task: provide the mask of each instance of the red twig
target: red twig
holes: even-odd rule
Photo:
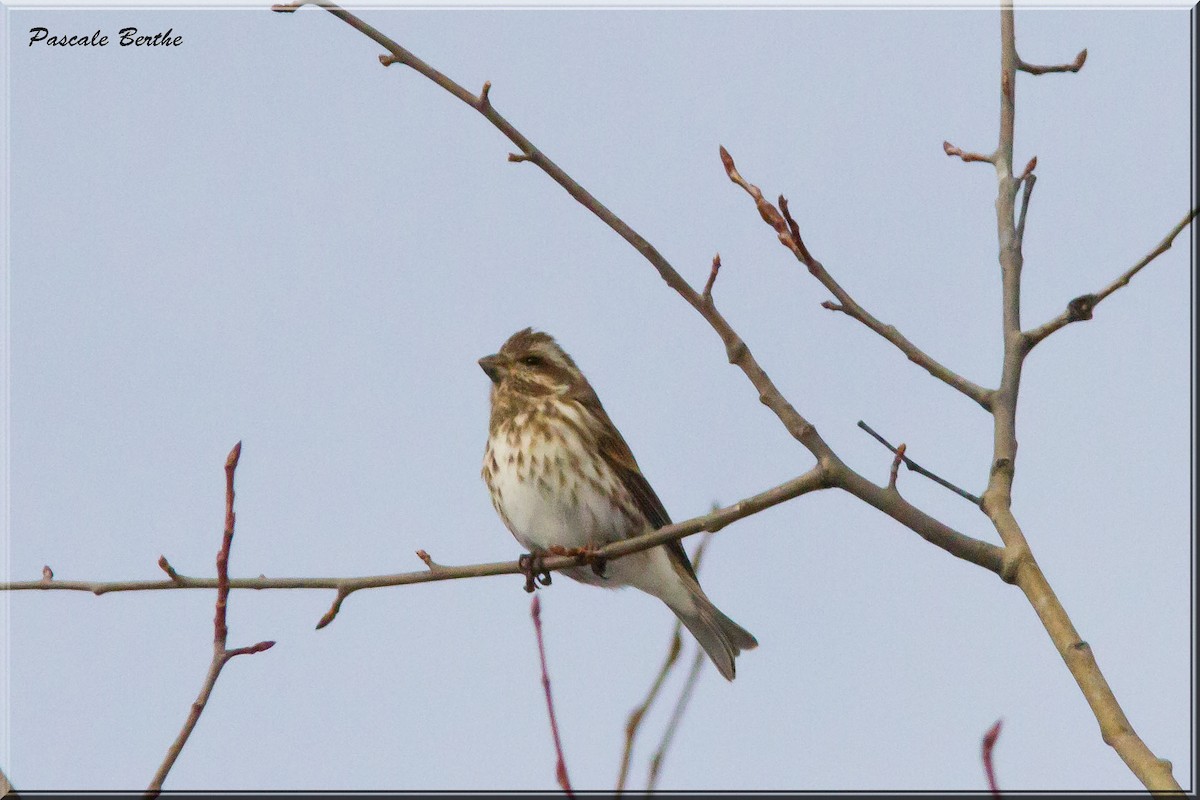
[[[1016,67],[1017,69],[1033,75],[1040,75],[1050,73],[1061,73],[1066,72],[1077,73],[1083,66],[1087,58],[1088,52],[1086,48],[1079,52],[1073,62],[1068,64],[1050,65],[1045,66],[1029,64],[1018,57]]]
[[[994,163],[994,155],[985,155],[973,152],[964,151],[947,141],[943,141],[943,149],[947,156],[960,158],[965,162],[985,162]]]
[[[995,778],[993,759],[993,751],[1000,733],[1002,725],[1002,720],[997,720],[988,730],[982,738],[982,759],[990,790],[993,796],[997,798],[1002,797]]]
[[[535,593],[531,605],[531,614],[534,624],[542,673],[542,683],[544,689],[557,760],[556,767],[556,776],[558,783],[568,797],[575,797],[569,780],[553,703],[550,680],[548,676],[540,614],[540,598]]]
[[[1030,176],[1036,168],[1038,161],[1036,154],[1030,159],[1020,177],[1020,180],[1024,180]]]
[[[228,572],[228,563],[236,517],[233,509],[234,493],[234,475],[240,455],[241,441],[229,453],[225,466],[226,491],[225,523],[221,547],[216,557],[217,577],[217,599],[215,605],[213,655],[205,680],[179,734],[168,750],[146,792],[148,799],[159,796],[164,781],[195,727],[206,705],[220,673],[225,664],[235,656],[262,652],[274,646],[275,641],[264,641],[248,646],[228,650],[226,646],[228,630],[227,625],[227,605],[230,587]],[[175,580],[179,578],[164,557],[160,557],[159,566]]]

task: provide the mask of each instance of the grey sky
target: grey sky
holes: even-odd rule
[[[474,362],[526,324],[552,332],[587,374],[672,516],[681,520],[787,480],[812,465],[725,357],[719,340],[634,251],[531,165],[506,162],[511,145],[476,113],[411,71],[380,68],[375,45],[323,11],[5,10],[8,123],[9,528],[5,558],[11,577],[157,578],[160,553],[184,574],[211,574],[223,517],[223,457],[241,439],[233,575],[359,575],[419,569],[418,547],[447,565],[513,559],[520,549],[494,514],[479,474],[487,423],[487,380]],[[926,466],[978,493],[987,479],[991,418],[852,320],[819,307],[828,295],[778,243],[719,165],[718,143],[768,196],[786,194],[814,252],[858,301],[949,366],[988,386],[999,378],[999,295],[992,167],[947,159],[941,141],[988,152],[997,137],[999,16],[996,11],[367,10],[365,19],[468,88],[491,81],[495,107],[700,286],[716,250],[724,261],[715,300],[779,386],[855,469],[884,482],[890,454],[854,426],[862,418]],[[984,789],[978,738],[1003,716],[997,771],[1003,789],[1135,789],[1141,786],[1103,741],[1085,702],[1020,591],[938,550],[855,499],[823,491],[735,524],[714,538],[701,577],[711,599],[761,640],[729,686],[707,665],[664,772],[664,789]],[[331,591],[233,593],[230,646],[275,638],[276,649],[230,663],[167,789],[555,788],[527,594],[511,576],[359,592],[326,630],[314,631]],[[1174,248],[1099,308],[1094,321],[1064,329],[1030,356],[1021,400],[1015,510],[1045,571],[1143,739],[1193,787],[1190,229]],[[1027,327],[1055,316],[1071,297],[1098,289],[1142,257],[1191,207],[1188,11],[1018,11],[1017,46],[1028,62],[1062,62],[1089,48],[1082,73],[1019,78],[1016,162],[1040,158],[1026,237],[1023,314]],[[144,788],[197,692],[211,653],[211,592],[0,594],[8,616],[0,763],[18,789]],[[613,786],[626,714],[645,692],[665,650],[674,615],[652,598],[558,581],[542,596],[548,654],[569,768],[577,789]],[[174,30],[183,44],[160,49],[27,47],[31,26],[64,33]],[[899,485],[909,499],[965,533],[999,541],[976,508],[906,471]],[[669,711],[670,691],[648,720],[632,773],[636,787]]]

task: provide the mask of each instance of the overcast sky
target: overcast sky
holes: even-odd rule
[[[446,565],[514,559],[521,550],[494,513],[479,474],[487,427],[487,380],[475,362],[528,324],[554,334],[587,374],[670,513],[679,521],[783,482],[813,465],[726,358],[719,339],[634,251],[533,166],[505,161],[513,146],[475,112],[411,71],[378,65],[379,47],[323,10],[5,10],[8,171],[8,526],[0,574],[26,579],[157,579],[160,553],[185,575],[211,575],[222,524],[224,455],[241,439],[233,575],[346,576],[419,570],[418,547]],[[925,466],[979,494],[991,456],[991,418],[854,321],[819,307],[829,294],[786,252],[720,167],[719,143],[770,198],[785,193],[814,253],[858,301],[950,367],[987,386],[998,382],[1001,348],[993,169],[946,158],[941,141],[985,152],[996,146],[1000,18],[996,10],[364,10],[365,19],[473,91],[490,79],[495,107],[700,286],[717,250],[724,261],[715,301],[786,395],[852,467],[884,483],[891,455],[854,425],[863,419]],[[1020,590],[942,551],[856,499],[828,490],[730,525],[713,539],[700,578],[715,603],[760,639],[729,685],[706,665],[659,784],[676,789],[985,789],[979,737],[1003,717],[996,769],[1003,789],[1136,789]],[[517,575],[359,592],[318,632],[331,591],[234,592],[230,602],[230,647],[274,638],[275,649],[229,663],[167,789],[554,789],[554,766],[527,597]],[[1028,359],[1019,413],[1014,510],[1050,580],[1143,739],[1192,788],[1191,231],[1097,311],[1093,321],[1064,328]],[[1150,250],[1192,205],[1188,11],[1019,11],[1018,47],[1025,60],[1053,64],[1090,51],[1079,75],[1019,76],[1016,163],[1038,155],[1038,180],[1027,223],[1023,310],[1027,327],[1052,318],[1073,297],[1102,287]],[[0,594],[5,614],[0,764],[18,789],[143,789],[182,723],[211,656],[213,592]],[[569,770],[576,788],[613,787],[626,717],[657,671],[675,618],[661,603],[632,591],[608,592],[561,579],[542,594],[548,656]],[[899,487],[910,500],[965,533],[1000,543],[976,507],[905,471]],[[630,784],[640,787],[684,670],[645,722]],[[107,33],[108,47],[28,46],[31,27],[59,35]],[[175,47],[119,47],[124,27],[183,37]]]

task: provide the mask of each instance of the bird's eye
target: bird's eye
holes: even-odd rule
[[[536,355],[525,356],[521,361],[524,364],[531,367],[536,367],[542,365],[542,358]]]

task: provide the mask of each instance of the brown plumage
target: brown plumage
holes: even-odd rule
[[[518,541],[536,555],[557,547],[566,549],[596,547],[670,524],[671,519],[584,375],[550,335],[527,328],[512,335],[497,353],[478,361],[492,382],[489,434],[482,473],[497,512]],[[701,589],[694,570],[679,540],[609,562],[603,578],[586,566],[563,571],[581,582],[611,587],[631,585],[662,599],[699,641],[722,674],[731,681],[735,676],[734,659],[740,651],[758,646],[754,637],[719,611]]]

